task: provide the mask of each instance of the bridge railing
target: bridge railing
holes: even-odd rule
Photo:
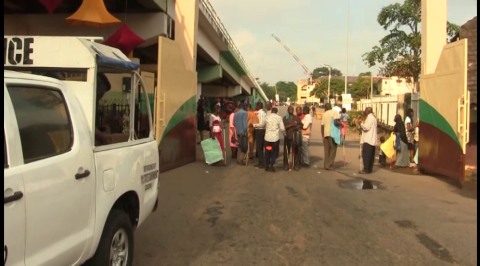
[[[200,10],[205,14],[207,18],[210,22],[215,30],[219,35],[224,43],[226,43],[229,48],[232,49],[247,71],[249,77],[255,85],[264,99],[268,101],[268,99],[260,86],[257,81],[245,60],[236,46],[233,40],[228,33],[228,32],[218,16],[215,11],[209,0],[200,0]]]

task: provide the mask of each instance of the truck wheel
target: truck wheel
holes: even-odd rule
[[[133,263],[134,239],[133,234],[133,227],[127,214],[122,211],[113,209],[108,217],[98,246],[94,256],[88,264],[98,266],[131,266]]]

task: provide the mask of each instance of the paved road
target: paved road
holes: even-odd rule
[[[207,166],[200,161],[163,174],[160,178],[160,203],[158,211],[153,213],[136,233],[135,266],[245,266],[258,265],[272,266],[363,265],[370,266],[401,265],[477,265],[477,215],[476,198],[472,198],[445,182],[428,176],[398,174],[378,168],[368,177],[377,189],[357,190],[359,177],[356,173],[359,168],[357,143],[346,147],[347,169],[343,169],[343,158],[341,148],[337,155],[337,171],[327,173],[323,169],[323,149],[319,136],[319,121],[315,120],[311,149],[313,162],[311,168],[298,171],[269,173],[249,166],[230,165],[226,167]]]

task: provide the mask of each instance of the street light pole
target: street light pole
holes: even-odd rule
[[[346,32],[346,64],[345,81],[345,94],[347,94],[348,80],[348,53],[349,35],[349,0],[347,0],[347,10],[346,25],[347,23]]]
[[[329,104],[330,102],[330,92],[331,76],[331,66],[328,66],[329,71],[328,82],[328,87],[327,100]]]

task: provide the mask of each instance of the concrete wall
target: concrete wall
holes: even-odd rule
[[[471,103],[477,103],[477,17],[475,17],[466,23],[461,27],[460,34],[460,39],[468,39],[468,62],[467,83],[467,88],[471,94]]]
[[[218,64],[220,63],[220,50],[214,43],[206,34],[204,30],[200,29],[199,28],[197,35],[197,42],[200,47]]]

